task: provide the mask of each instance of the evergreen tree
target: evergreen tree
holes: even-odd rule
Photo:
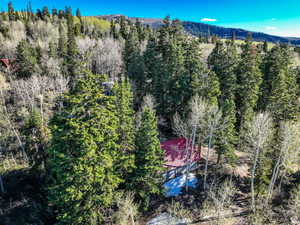
[[[67,49],[66,62],[67,70],[69,75],[74,78],[78,72],[79,68],[78,55],[78,50],[75,37],[75,32],[74,19],[73,17],[71,8],[66,8],[67,22],[67,28],[68,26],[67,35]]]
[[[120,21],[120,33],[124,40],[125,39],[126,41],[128,33],[128,28],[126,22],[126,20],[124,16],[121,16]]]
[[[201,51],[197,42],[193,41],[189,46],[186,54],[188,60],[187,69],[190,75],[191,83],[191,88],[190,93],[192,93],[192,96],[197,95],[203,97],[211,104],[218,104],[218,98],[220,94],[220,86],[218,78],[215,72],[208,69],[202,62]]]
[[[268,51],[268,42],[266,41],[265,40],[263,46],[263,50],[266,54]]]
[[[57,44],[54,42],[49,42],[49,49],[48,53],[49,57],[51,57],[56,58],[58,54],[57,53]]]
[[[115,39],[119,39],[119,35],[117,31],[115,21],[113,20],[111,20],[110,25],[110,35]]]
[[[58,16],[58,12],[57,9],[53,8],[52,11],[52,16],[54,17]]]
[[[49,10],[47,6],[45,6],[44,8],[43,6],[42,14],[42,18],[45,20],[47,20],[48,17],[49,19],[50,15]]]
[[[115,88],[116,102],[116,113],[118,116],[118,126],[117,131],[119,138],[117,143],[119,144],[120,148],[120,152],[121,156],[120,157],[121,162],[120,173],[126,181],[129,175],[132,171],[134,167],[134,155],[133,153],[135,145],[135,131],[133,117],[134,119],[133,101],[133,97],[130,84],[129,82],[120,80]]]
[[[15,14],[12,2],[9,2],[8,5],[8,15],[9,21],[15,21]]]
[[[46,162],[46,149],[48,141],[49,132],[47,127],[43,124],[43,121],[40,113],[35,109],[30,113],[30,115],[29,116],[25,122],[24,126],[22,129],[22,133],[25,137],[25,147],[26,151],[28,154],[30,161],[31,166],[35,169],[38,169],[42,164]]]
[[[146,37],[145,32],[141,23],[137,18],[135,25],[138,35],[139,42],[140,42],[144,41]]]
[[[229,42],[225,48],[223,43],[219,41],[213,51],[209,57],[208,62],[211,70],[215,72],[217,76],[220,83],[220,87],[221,93],[218,100],[219,104],[222,109],[223,114],[226,118],[227,123],[226,128],[221,131],[218,138],[218,147],[217,149],[219,158],[218,159],[219,162],[221,155],[225,155],[226,159],[232,162],[235,158],[234,149],[235,151],[235,145],[237,142],[237,133],[235,128],[236,120],[236,107],[235,100],[237,84],[237,79],[236,74],[238,58],[237,54],[237,50],[235,45],[233,41]]]
[[[49,202],[54,205],[57,211],[57,220],[59,224],[69,224],[78,225],[84,224],[88,225],[101,224],[103,217],[100,207],[107,207],[111,205],[117,188],[122,181],[118,168],[120,168],[118,137],[117,131],[118,121],[115,105],[115,96],[107,96],[103,87],[103,82],[108,81],[104,76],[94,75],[87,72],[84,78],[78,80],[74,89],[64,97],[64,109],[60,112],[56,113],[51,122],[52,138],[51,145],[48,151],[49,157],[48,161],[50,174],[48,183],[49,187]]]
[[[43,17],[42,13],[40,9],[38,9],[37,8],[36,13],[37,18],[42,20],[43,18]]]
[[[162,190],[162,184],[163,180],[162,173],[164,170],[163,166],[164,160],[164,156],[162,148],[161,150],[160,142],[158,138],[157,123],[155,113],[149,105],[145,105],[142,110],[140,124],[137,131],[136,138],[135,161],[136,167],[132,176],[132,179],[129,187],[136,191],[138,198],[141,202],[145,211],[148,208],[151,196],[161,194]]]
[[[76,15],[79,19],[79,20],[83,19],[81,17],[81,13],[79,7],[76,11]]]
[[[67,41],[65,35],[65,33],[61,24],[59,26],[59,32],[58,49],[58,55],[63,58],[64,57],[66,57],[67,53]]]
[[[145,79],[151,81],[145,84],[148,86],[144,87],[145,92],[152,93],[157,100],[162,93],[162,89],[160,89],[161,82],[160,78],[161,74],[161,69],[162,61],[160,56],[156,50],[157,45],[156,40],[153,36],[148,40],[147,44],[146,49],[143,55],[143,59],[145,67],[144,71],[144,75]]]
[[[125,41],[125,46],[123,54],[124,63],[126,74],[132,81],[133,81],[134,85],[135,105],[139,105],[142,100],[142,99],[145,94],[146,80],[144,72],[144,65],[143,58],[140,51],[140,44],[138,40],[138,35],[136,30],[134,26],[133,26]]]
[[[20,41],[17,47],[16,61],[18,65],[17,76],[21,78],[26,78],[30,77],[33,73],[35,73],[37,67],[36,66],[38,62],[37,55],[37,53],[35,49],[28,41],[24,40],[23,40],[21,41]]]
[[[61,19],[63,19],[65,16],[65,14],[63,10],[59,10],[58,14],[58,18]]]
[[[277,46],[273,48],[269,66],[267,73],[267,83],[269,80],[269,85],[265,84],[266,90],[265,95],[267,106],[267,110],[271,112],[274,118],[277,123],[281,121],[295,119],[299,116],[299,107],[298,98],[299,88],[297,84],[297,80],[295,71],[296,70],[292,69],[291,54],[290,49]]]
[[[262,80],[262,75],[259,67],[260,63],[260,58],[256,46],[252,42],[249,36],[242,47],[241,59],[238,67],[238,71],[237,76],[238,86],[236,100],[236,106],[238,110],[237,115],[237,129],[242,139],[244,136],[247,132],[247,124],[252,120],[254,113],[254,109],[256,108],[259,95],[259,88],[261,84]]]

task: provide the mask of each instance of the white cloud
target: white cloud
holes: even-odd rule
[[[218,19],[206,18],[202,18],[201,21],[204,22],[216,22],[217,20]]]
[[[276,18],[272,18],[271,21],[276,21],[277,19]]]
[[[265,27],[265,29],[270,31],[273,30],[277,30],[277,27],[272,26],[269,26]]]

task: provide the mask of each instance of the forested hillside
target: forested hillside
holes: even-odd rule
[[[187,35],[180,21],[166,17],[158,29],[128,20],[124,17],[110,21],[92,17],[84,17],[78,8],[74,14],[71,8],[49,10],[47,6],[34,12],[29,4],[26,10],[15,11],[11,2],[7,11],[0,13],[0,213],[0,225],[54,224],[79,225],[113,224],[118,225],[141,225],[163,212],[175,217],[188,219],[193,224],[300,224],[300,123],[299,118],[300,72],[297,49],[286,44],[274,45],[267,42],[254,43],[250,35],[244,42],[237,42],[233,36],[230,40],[221,40],[216,36],[203,38]],[[166,176],[165,153],[161,146],[162,142],[176,137],[184,138],[189,145],[196,146],[203,156],[193,172],[199,181],[195,188],[185,187],[182,195],[167,198],[163,186]],[[187,173],[191,169],[188,160]]]
[[[218,26],[205,23],[188,21],[182,21],[183,29],[188,33],[192,35],[204,37],[211,36],[217,36],[221,38],[230,39],[234,35],[236,39],[241,40],[245,40],[250,32],[254,41],[263,42],[265,41],[275,43],[281,43],[295,45],[300,45],[300,38],[292,37],[282,37],[268,34],[260,32],[255,32],[247,30],[235,28],[231,28]],[[153,28],[156,29],[163,25],[163,19],[146,18],[142,18],[123,16],[128,20],[132,22],[139,20],[142,24],[146,26],[148,25]],[[101,15],[96,17],[110,21],[118,19],[124,15]]]

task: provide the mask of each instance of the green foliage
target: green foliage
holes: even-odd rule
[[[155,113],[149,106],[144,106],[141,113],[141,117],[140,124],[137,130],[136,138],[135,161],[136,167],[133,173],[130,183],[129,188],[135,190],[139,200],[140,200],[145,211],[148,207],[151,196],[161,194],[162,190],[162,184],[163,180],[162,173],[164,170],[163,164],[164,162],[164,156],[162,148],[161,150],[160,142],[158,138],[157,122],[156,118]]]
[[[225,155],[227,160],[232,162],[235,158],[234,149],[235,151],[235,145],[237,142],[237,133],[235,128],[236,120],[236,99],[237,79],[236,74],[238,58],[237,53],[236,47],[234,42],[229,42],[226,47],[222,42],[217,42],[216,46],[211,54],[208,59],[208,63],[212,71],[216,73],[218,78],[220,82],[220,86],[221,94],[218,100],[220,106],[227,121],[226,128],[221,131],[218,136],[218,149],[217,147],[219,159],[221,155]]]
[[[121,16],[119,24],[120,24],[120,33],[124,40],[125,39],[126,41],[127,37],[127,34],[128,36],[129,32],[125,17],[123,16]]]
[[[65,34],[65,33],[61,24],[59,26],[59,32],[58,47],[57,52],[58,50],[58,55],[61,57],[65,57],[67,54],[67,40]]]
[[[117,31],[116,24],[113,19],[112,21],[111,19],[110,26],[110,35],[115,39],[119,39],[119,32]]]
[[[240,134],[241,139],[246,134],[248,129],[246,124],[251,121],[254,115],[254,111],[257,105],[259,94],[259,88],[261,84],[262,80],[262,75],[259,67],[260,63],[260,58],[256,46],[252,43],[251,39],[248,38],[245,43],[242,47],[241,59],[238,67],[237,78],[238,84],[236,104],[237,110],[237,129]]]
[[[110,206],[113,200],[115,190],[122,181],[118,169],[120,150],[117,142],[119,138],[117,133],[118,119],[116,115],[115,101],[115,97],[105,95],[103,85],[106,80],[105,76],[94,75],[88,72],[85,77],[77,81],[77,84],[71,93],[65,95],[64,109],[56,114],[52,120],[51,127],[53,137],[51,142],[51,146],[48,151],[49,157],[49,168],[50,172],[49,183],[49,201],[54,205],[57,210],[57,216],[58,224],[99,224],[102,220],[101,208]]]
[[[71,13],[70,11],[67,15],[67,29],[68,27],[67,34],[67,47],[66,52],[65,63],[69,77],[70,75],[71,77],[72,82],[78,74],[80,70],[79,53],[75,37],[75,29],[74,18]],[[64,49],[61,49],[62,52],[66,49],[62,46],[58,46],[63,48]],[[60,44],[64,43],[63,42],[63,37],[61,36],[62,39]]]
[[[33,168],[37,168],[43,163],[45,163],[46,159],[46,153],[45,153],[48,141],[49,132],[47,128],[43,123],[43,121],[40,113],[35,109],[30,114],[26,121],[24,126],[22,129],[22,133],[25,137],[25,150],[30,159],[30,163]]]
[[[8,15],[9,21],[15,21],[16,20],[15,15],[14,9],[11,1],[10,3],[9,1],[8,6]]]
[[[272,113],[275,120],[277,122],[284,120],[296,119],[299,112],[298,102],[298,98],[299,88],[297,84],[297,79],[296,74],[291,64],[291,53],[289,48],[279,46],[275,46],[268,54],[265,59],[265,63],[263,68],[264,74],[264,81],[262,85],[262,94],[260,102],[260,108],[269,110]]]
[[[56,58],[58,55],[58,48],[56,43],[52,42],[50,42],[49,45],[49,49],[48,53],[49,57],[51,57]]]
[[[117,143],[120,147],[120,173],[124,177],[124,181],[128,179],[128,174],[130,174],[134,167],[134,159],[135,137],[134,117],[133,102],[133,97],[130,84],[126,81],[121,81],[115,86],[116,104],[116,113],[118,116],[118,126],[117,131],[119,138]]]
[[[82,22],[88,25],[90,25],[94,26],[95,29],[100,31],[103,32],[109,31],[110,27],[110,22],[94,17],[82,17]]]
[[[16,61],[18,65],[17,76],[20,78],[27,78],[31,76],[37,70],[36,65],[37,67],[37,53],[35,49],[28,41],[24,40],[21,40],[17,47],[17,52]]]

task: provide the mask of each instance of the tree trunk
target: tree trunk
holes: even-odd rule
[[[211,129],[209,136],[208,151],[207,149],[206,158],[205,167],[204,176],[203,189],[205,190],[206,188],[207,178],[208,162],[210,150],[212,141],[212,131]]]
[[[5,192],[2,176],[0,174],[0,189],[2,193],[6,193]]]
[[[255,159],[252,170],[251,177],[251,196],[252,200],[251,205],[252,210],[256,211],[255,210],[255,194],[254,185],[255,173],[258,159],[259,153],[259,148],[257,148],[256,151],[255,155]]]

